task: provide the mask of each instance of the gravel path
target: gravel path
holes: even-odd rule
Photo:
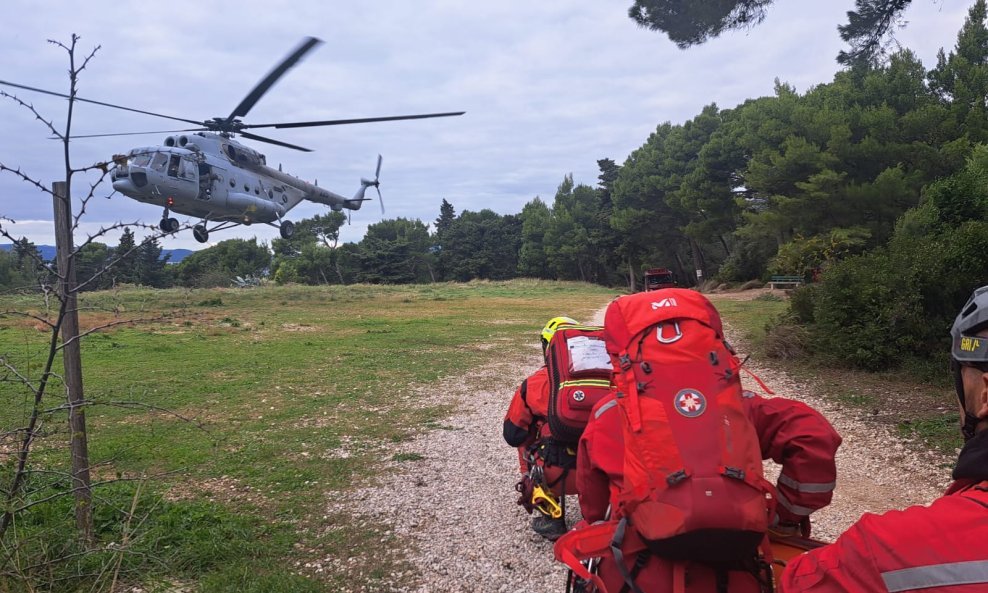
[[[400,450],[425,456],[422,461],[399,464],[375,486],[362,489],[345,504],[335,503],[330,510],[344,510],[366,516],[387,517],[395,536],[406,543],[408,556],[420,573],[392,575],[385,584],[390,590],[412,592],[494,592],[563,591],[566,570],[552,559],[551,545],[529,531],[530,516],[515,503],[517,496],[513,488],[518,476],[517,455],[501,438],[502,419],[515,387],[542,362],[537,344],[531,350],[494,361],[473,374],[469,384],[447,381],[433,389],[458,405],[458,411],[445,421],[445,426],[402,445]],[[813,394],[813,387],[795,381],[785,373],[750,359],[746,365],[779,395],[800,399],[824,413],[845,439],[838,456],[838,485],[833,504],[813,516],[814,536],[831,540],[866,511],[877,512],[930,501],[943,491],[953,460],[933,453],[914,454],[887,429],[873,427],[855,416],[861,412],[828,404]],[[728,337],[744,358],[745,344],[728,329]],[[576,498],[568,497],[569,510],[577,508]],[[760,391],[757,385],[745,377],[746,387]],[[415,487],[424,484],[443,484],[443,488]],[[594,321],[601,324],[603,309]]]

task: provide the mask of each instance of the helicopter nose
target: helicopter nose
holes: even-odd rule
[[[137,188],[130,178],[121,178],[113,181],[112,184],[113,189],[127,195],[133,195],[137,193]],[[145,177],[145,184],[146,182],[146,175]]]

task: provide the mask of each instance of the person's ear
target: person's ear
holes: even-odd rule
[[[975,415],[982,420],[988,418],[988,372],[981,372],[977,385],[977,389],[975,411]]]

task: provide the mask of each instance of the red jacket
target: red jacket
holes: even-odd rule
[[[538,440],[552,437],[547,420],[550,391],[550,382],[547,367],[543,366],[523,381],[513,396],[503,423],[503,437],[508,444],[518,448],[520,471],[523,475],[529,470],[526,458],[528,447]],[[575,471],[566,472],[565,482],[558,481],[565,471],[560,467],[554,466],[552,460],[541,460],[544,464],[545,476],[556,495],[576,493]],[[574,449],[556,449],[556,454],[572,461],[575,455]]]
[[[806,553],[790,561],[780,580],[780,592],[834,593],[875,591],[937,593],[971,593],[988,591],[988,432],[982,432],[965,445],[954,471],[955,481],[943,496],[928,506],[914,506],[901,511],[892,511],[879,515],[867,513],[832,544]]]
[[[797,522],[808,518],[810,513],[829,504],[836,481],[835,453],[841,442],[840,436],[823,416],[803,403],[783,398],[765,398],[750,391],[744,391],[745,408],[757,431],[764,459],[771,459],[783,466],[778,483],[779,497],[778,514],[782,520]],[[621,419],[615,401],[612,397],[598,404],[580,442],[577,460],[577,487],[580,493],[580,505],[584,518],[590,523],[604,519],[613,494],[619,492],[623,478],[623,441]],[[654,556],[648,559],[636,578],[636,582],[645,592],[672,591],[673,570],[670,562]],[[715,573],[703,565],[687,566],[686,592],[716,592]],[[611,558],[604,558],[599,568],[599,574],[610,592],[620,591],[624,582]],[[753,577],[746,573],[731,573],[729,584],[731,593],[758,592],[759,588]],[[634,556],[626,559],[629,569],[635,560]]]

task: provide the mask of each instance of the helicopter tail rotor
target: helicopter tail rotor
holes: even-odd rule
[[[361,197],[363,196],[363,192],[369,187],[374,187],[378,194],[382,216],[385,212],[382,196],[379,187],[380,183],[379,178],[383,157],[379,153],[374,180],[361,179]]]

